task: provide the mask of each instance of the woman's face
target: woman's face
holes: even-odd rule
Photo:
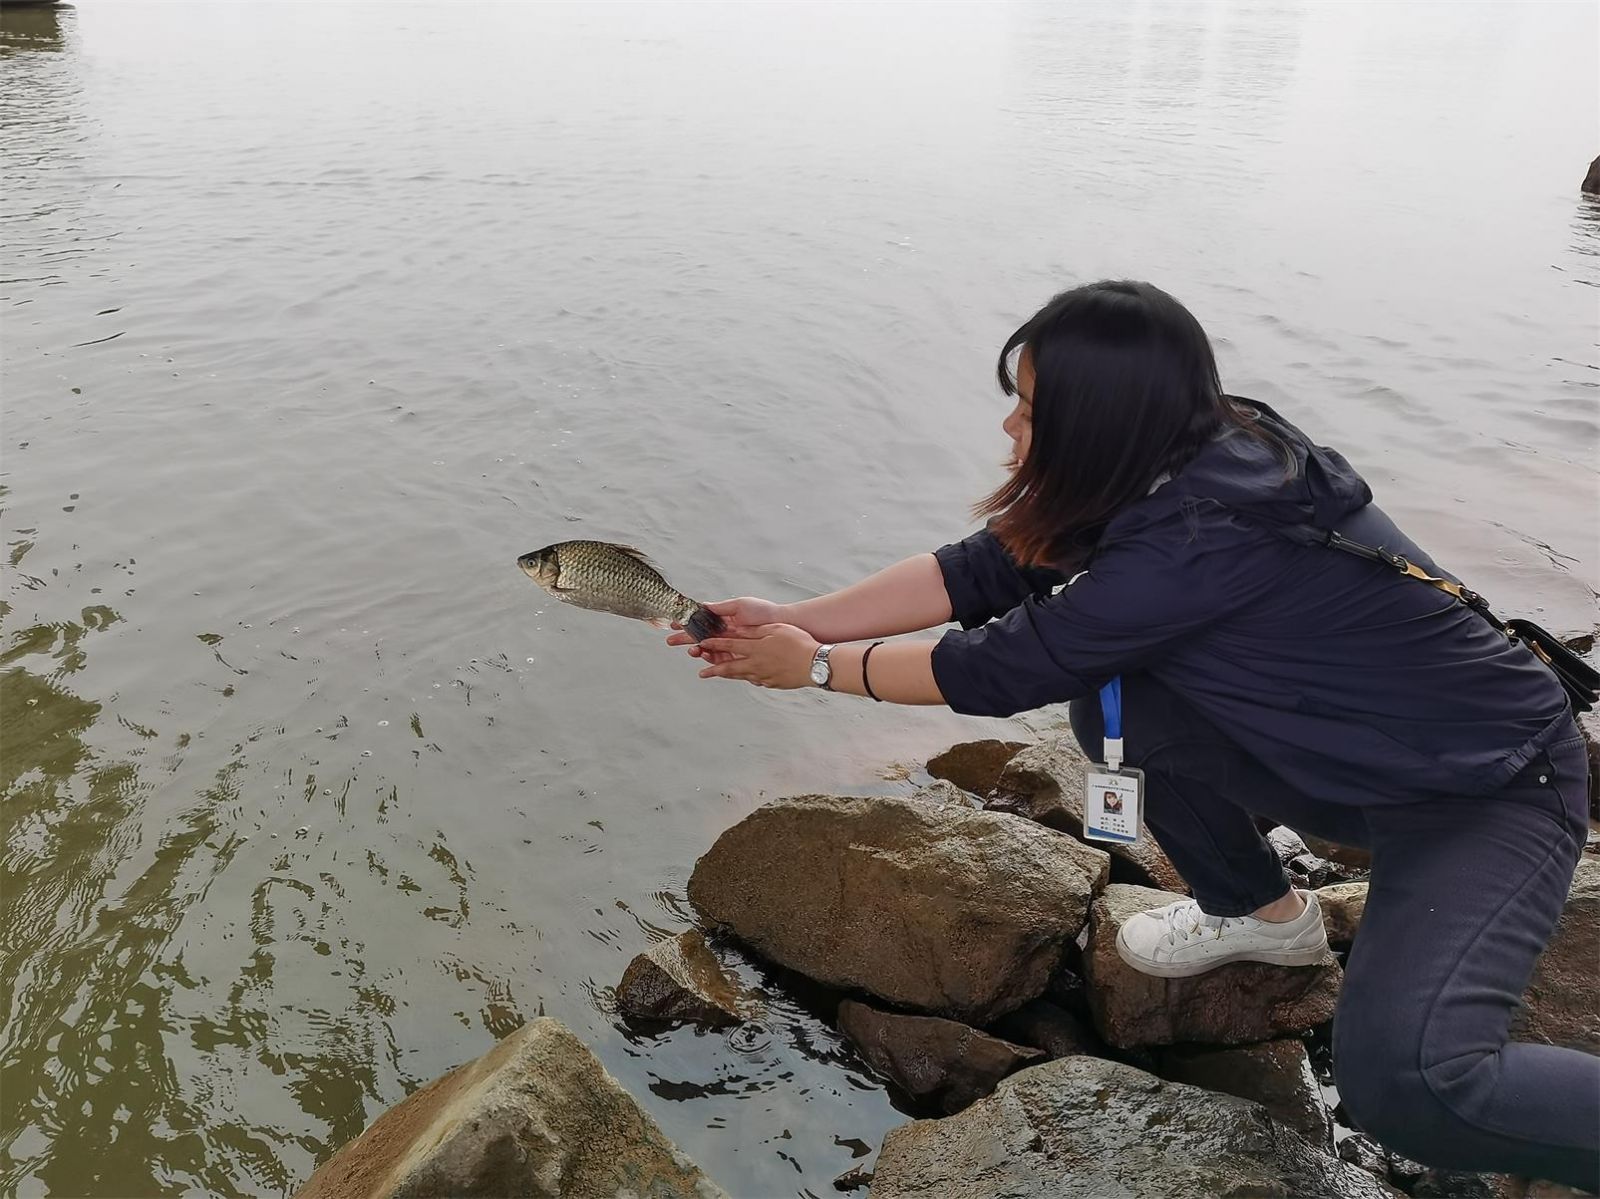
[[[1032,406],[1035,378],[1035,374],[1030,351],[1025,347],[1018,359],[1016,374],[1016,404],[1003,422],[1003,429],[1012,441],[1011,455],[1006,465],[1008,469],[1015,470],[1025,461],[1031,444],[1032,428]]]

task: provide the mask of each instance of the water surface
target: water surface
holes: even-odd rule
[[[1595,626],[1600,209],[1576,188],[1595,150],[1594,7],[1585,5],[656,5],[144,4],[89,1],[54,13],[5,13],[0,55],[4,531],[8,589],[0,649],[5,841],[0,1191],[29,1195],[280,1194],[403,1094],[543,1011],[571,1024],[682,1146],[737,1196],[816,1196],[902,1116],[829,1031],[792,1004],[753,1029],[641,1039],[617,1026],[606,994],[634,952],[686,926],[685,879],[711,838],[766,797],[789,789],[905,789],[895,769],[966,735],[1038,729],[826,698],[703,683],[645,627],[551,605],[513,566],[516,553],[571,535],[635,541],[691,592],[801,598],[962,534],[1005,449],[991,357],[1015,324],[1057,288],[1109,274],[1152,278],[1190,304],[1215,337],[1229,389],[1270,401],[1355,460],[1410,531],[1493,600],[1569,632]]]

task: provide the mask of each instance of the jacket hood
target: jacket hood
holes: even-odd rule
[[[1288,461],[1278,447],[1244,429],[1229,428],[1210,443],[1172,479],[1113,519],[1106,534],[1116,538],[1171,514],[1213,504],[1235,512],[1250,523],[1277,526],[1281,532],[1308,525],[1320,530],[1336,529],[1346,516],[1372,502],[1371,489],[1345,458],[1335,450],[1315,445],[1306,435],[1264,403],[1231,397],[1254,417],[1257,424],[1281,442],[1290,457]]]

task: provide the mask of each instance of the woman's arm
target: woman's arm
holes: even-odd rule
[[[890,636],[931,628],[951,621],[952,607],[942,571],[934,553],[913,556],[840,590],[822,596],[788,605],[780,620],[808,631],[818,642],[835,643]]]
[[[765,688],[796,689],[812,686],[809,672],[819,643],[808,632],[793,625],[775,624],[756,628],[740,636],[708,638],[697,646],[709,664],[700,669],[701,678],[725,678],[746,681]],[[946,702],[934,678],[932,663],[933,642],[924,641],[879,644],[867,665],[873,694],[882,701],[913,705],[940,705]],[[832,668],[831,690],[859,696],[868,695],[862,664],[869,646],[860,644],[836,644],[829,660]]]

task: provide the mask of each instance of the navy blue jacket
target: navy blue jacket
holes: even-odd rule
[[[1496,791],[1569,724],[1565,693],[1545,665],[1445,594],[1383,566],[1330,548],[1296,543],[1273,529],[1311,524],[1406,555],[1431,573],[1442,573],[1374,503],[1366,484],[1338,452],[1317,446],[1265,405],[1256,404],[1262,422],[1290,443],[1296,461],[1292,474],[1272,446],[1240,430],[1219,436],[1173,478],[1112,518],[1085,571],[1071,582],[1052,570],[1021,569],[987,530],[935,551],[960,630],[946,633],[932,654],[934,678],[951,708],[965,714],[1002,716],[1095,693],[1110,677],[1144,670],[1181,696],[1291,785],[1313,797],[1359,805],[1443,793],[1476,795]]]

